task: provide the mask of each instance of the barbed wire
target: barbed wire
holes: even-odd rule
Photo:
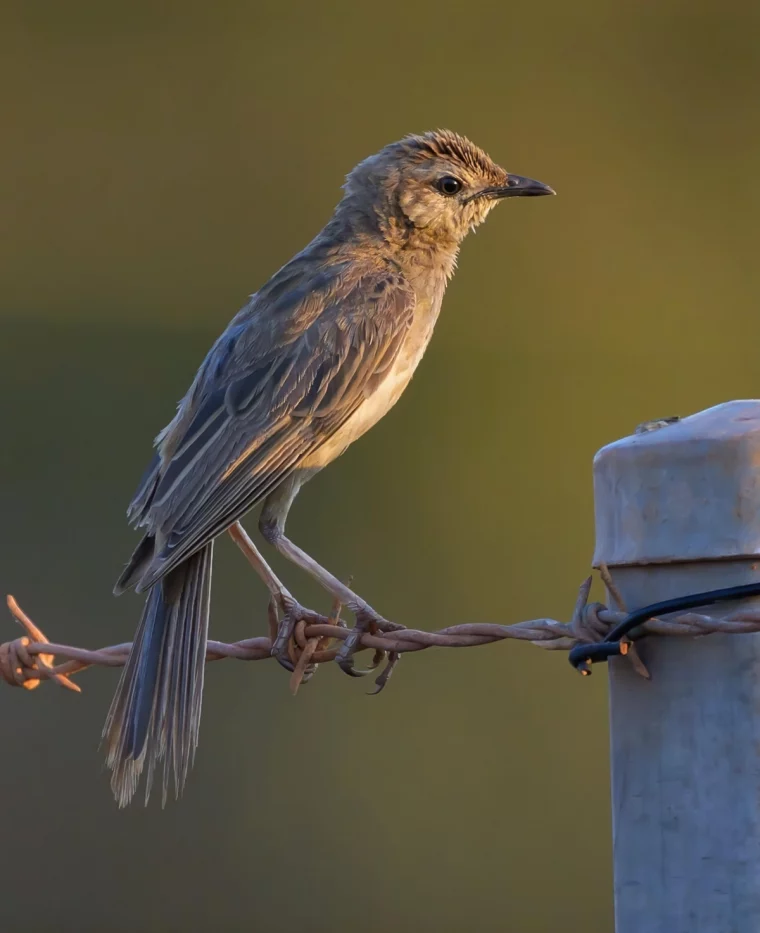
[[[509,639],[525,641],[547,650],[569,650],[577,644],[603,641],[609,632],[627,616],[625,604],[607,566],[601,565],[600,575],[618,608],[612,609],[601,603],[588,601],[592,582],[591,575],[581,585],[570,621],[565,623],[549,618],[539,618],[511,624],[467,623],[450,626],[433,632],[404,628],[360,635],[359,650],[375,650],[370,670],[375,670],[386,656],[391,659],[376,679],[376,692],[383,689],[391,675],[399,656],[433,647],[453,648],[474,647]],[[93,650],[52,642],[22,609],[13,596],[7,596],[7,604],[12,616],[26,631],[25,635],[0,645],[0,678],[7,684],[33,690],[46,680],[53,680],[63,687],[80,693],[81,687],[70,678],[92,666],[121,667],[126,663],[132,643],[123,643]],[[293,669],[290,682],[293,693],[313,675],[318,665],[335,659],[341,644],[352,632],[340,618],[340,605],[334,605],[331,615],[326,616],[311,610],[303,610],[289,642],[289,654]],[[638,638],[646,634],[674,636],[703,636],[715,633],[744,634],[760,631],[760,609],[742,608],[720,619],[690,611],[667,619],[653,618],[640,627]],[[270,600],[267,618],[270,634],[230,643],[208,640],[206,662],[232,658],[245,661],[270,659],[278,623],[276,604]],[[626,639],[622,650],[641,677],[649,675],[636,650],[634,642]],[[64,658],[63,663],[55,663],[56,658]]]

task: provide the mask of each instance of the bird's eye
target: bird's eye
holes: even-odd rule
[[[436,181],[436,187],[438,191],[447,196],[452,196],[458,193],[462,189],[462,184],[456,177],[449,175],[444,175]]]

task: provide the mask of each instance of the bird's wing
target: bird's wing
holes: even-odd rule
[[[312,287],[301,278],[268,302],[255,295],[251,306],[240,313],[210,352],[175,420],[158,439],[159,455],[147,472],[131,506],[131,517],[154,537],[159,548],[142,575],[138,589],[144,589],[229,526],[276,487],[307,456],[324,444],[374,391],[389,372],[411,324],[414,308],[414,292],[398,273],[385,269],[350,275],[343,268],[333,276],[322,274]]]

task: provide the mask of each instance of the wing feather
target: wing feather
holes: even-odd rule
[[[266,288],[237,316],[209,354],[176,417],[158,439],[159,460],[146,475],[129,512],[156,541],[156,553],[138,581],[142,591],[233,523],[286,479],[299,463],[329,440],[384,379],[397,356],[410,327],[414,310],[414,293],[400,275],[390,268],[360,270],[341,264],[331,276],[321,271],[312,284],[290,272],[287,288]]]

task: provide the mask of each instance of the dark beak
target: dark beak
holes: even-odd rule
[[[481,193],[489,197],[499,199],[510,197],[521,197],[551,195],[556,193],[551,187],[533,179],[517,175],[509,174],[506,186],[488,188]]]

